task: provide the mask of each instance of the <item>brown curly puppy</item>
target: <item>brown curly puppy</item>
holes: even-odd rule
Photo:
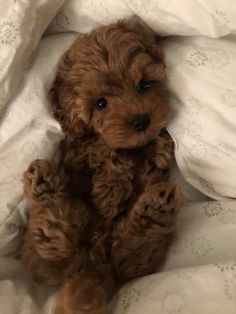
[[[51,93],[51,100],[56,118],[59,120],[66,136],[61,146],[61,158],[59,164],[41,160],[35,160],[24,174],[24,188],[25,194],[32,204],[28,227],[25,234],[22,255],[23,261],[36,279],[49,285],[62,284],[55,313],[74,314],[108,314],[108,302],[118,287],[129,280],[154,272],[163,261],[173,232],[181,197],[179,188],[175,185],[168,183],[168,169],[173,153],[173,144],[165,129],[169,112],[165,79],[165,68],[161,40],[146,26],[134,20],[129,20],[102,27],[83,37],[77,39],[60,61],[56,78]]]

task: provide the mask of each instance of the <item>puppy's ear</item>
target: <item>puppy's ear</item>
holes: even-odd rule
[[[49,99],[52,106],[53,111],[54,115],[57,120],[61,125],[63,130],[68,136],[73,137],[81,137],[87,134],[89,130],[87,126],[80,118],[77,111],[75,102],[79,95],[75,83],[71,77],[71,71],[74,64],[73,45],[64,55],[61,59],[59,63],[57,73],[52,86],[49,93]]]
[[[123,31],[135,33],[139,38],[139,39],[146,48],[149,53],[154,57],[152,58],[159,59],[160,63],[164,63],[163,38],[159,35],[147,25],[137,17],[134,17],[126,20],[122,20],[118,22],[118,25]]]

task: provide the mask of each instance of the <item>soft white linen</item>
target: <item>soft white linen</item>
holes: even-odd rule
[[[0,0],[0,111],[16,90],[22,76],[22,69],[26,61],[37,46],[40,39],[43,33],[61,5],[63,4],[64,0],[36,0],[32,1],[26,0]]]
[[[221,39],[199,38],[176,38],[169,41],[166,46],[169,85],[173,95],[172,106],[174,110],[174,116],[169,126],[169,130],[176,143],[176,149],[175,153],[178,164],[186,180],[192,185],[204,193],[215,199],[220,199],[228,197],[235,198],[236,194],[236,80],[236,36],[228,36],[227,38]]]
[[[235,314],[236,306],[236,254],[235,247],[236,225],[236,210],[234,201],[214,202],[209,202],[189,204],[183,208],[178,223],[177,234],[162,272],[136,280],[124,287],[115,298],[112,307],[112,313],[117,314],[160,314]],[[0,297],[1,313],[16,314],[52,314],[55,298],[55,292],[44,287],[33,284],[25,273],[20,263],[9,258],[0,257]]]
[[[115,1],[111,0],[84,0],[80,1],[76,0],[66,0],[56,17],[51,24],[49,28],[49,32],[62,32],[70,30],[78,32],[86,32],[99,25],[104,24],[108,24],[117,19],[127,17],[136,14],[154,29],[163,34],[168,35],[177,35],[192,36],[199,35],[213,37],[220,37],[232,33],[236,33],[236,8],[234,0],[173,0],[169,1],[165,0],[119,0]]]
[[[67,47],[72,43],[75,35],[71,34],[66,35],[56,35],[44,39],[34,55],[32,57],[30,63],[31,68],[24,73],[25,77],[21,88],[9,104],[2,118],[0,138],[0,171],[1,175],[0,182],[0,254],[8,254],[14,250],[16,245],[20,239],[18,234],[21,229],[13,227],[15,225],[20,226],[25,219],[25,211],[26,207],[22,205],[22,188],[21,181],[22,172],[34,158],[49,158],[56,152],[57,144],[62,138],[62,133],[58,124],[50,114],[50,110],[48,105],[47,95],[53,79],[57,62],[59,58]]]
[[[27,222],[27,205],[22,199],[20,180],[22,172],[32,159],[39,158],[48,158],[55,156],[57,145],[62,136],[59,125],[51,116],[46,95],[53,78],[58,58],[73,40],[75,35],[67,32],[74,31],[83,33],[100,24],[107,24],[119,18],[137,14],[156,30],[169,35],[205,35],[211,37],[218,37],[236,32],[236,7],[235,0],[210,0],[206,1],[186,0],[179,1],[149,0],[116,1],[86,0],[69,0],[65,1],[40,0],[36,1],[24,0],[0,0],[0,107],[5,109],[0,112],[0,312],[10,314],[48,314],[52,311],[55,292],[33,283],[24,271],[20,262],[12,258],[20,244],[23,228]],[[233,139],[234,126],[235,84],[235,38],[219,39],[185,37],[181,38],[169,38],[166,43],[167,65],[169,84],[174,96],[172,103],[176,111],[170,129],[176,143],[176,157],[183,174],[188,181],[206,194],[216,198],[227,196],[234,196],[234,161],[235,151]],[[157,314],[212,314],[236,314],[236,252],[235,248],[236,228],[236,201],[219,201],[207,202],[206,197],[189,186],[175,168],[173,172],[174,180],[181,181],[188,202],[183,209],[179,219],[177,233],[165,265],[160,273],[137,280],[122,289],[113,303],[113,313],[120,314]],[[63,32],[68,34],[51,35],[44,38],[33,55],[30,55],[37,45],[40,37],[52,18],[63,3],[64,5],[50,25],[47,34]],[[224,155],[217,155],[220,150]]]

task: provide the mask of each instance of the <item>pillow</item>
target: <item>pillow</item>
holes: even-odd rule
[[[173,118],[169,126],[169,130],[176,144],[175,154],[178,165],[186,180],[192,185],[203,193],[215,199],[230,198],[236,198],[236,77],[235,73],[236,65],[236,38],[232,36],[220,39],[200,38],[173,38],[168,40],[166,44],[166,58],[168,78],[168,82],[173,95],[172,104],[174,111]]]
[[[22,69],[26,61],[36,47],[42,35],[49,23],[65,0],[53,0],[21,1],[9,0],[5,1],[0,1],[0,111],[16,90],[20,81],[22,74]]]

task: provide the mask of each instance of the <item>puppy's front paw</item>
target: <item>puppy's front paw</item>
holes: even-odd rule
[[[169,166],[173,158],[174,154],[174,145],[173,141],[170,136],[167,132],[166,130],[163,130],[159,136],[158,136],[155,147],[156,152],[155,156],[154,161],[158,169],[167,169]]]
[[[151,187],[150,188],[150,192],[152,196],[153,202],[153,203],[149,205],[151,206],[156,210],[163,213],[175,213],[179,208],[180,207],[182,198],[180,189],[178,185],[163,182],[158,184]]]
[[[60,181],[60,178],[55,169],[48,161],[44,160],[36,160],[32,162],[27,171],[23,174],[24,192],[26,196],[30,199],[34,201],[43,201],[48,198],[48,196],[53,194],[57,192],[63,192],[63,187]]]
[[[176,185],[165,182],[154,184],[154,185],[150,186],[143,196],[142,195],[141,202],[143,203],[144,213],[143,217],[148,217],[149,221],[152,221],[158,225],[163,226],[167,226],[174,225],[175,219],[182,201],[182,198],[180,188]]]
[[[48,221],[42,223],[41,227],[39,227],[32,232],[31,237],[32,241],[34,244],[36,250],[41,257],[46,260],[57,261],[67,259],[72,255],[73,251],[72,240],[70,243],[70,239],[64,229],[62,224],[58,223],[51,223],[49,219]]]

